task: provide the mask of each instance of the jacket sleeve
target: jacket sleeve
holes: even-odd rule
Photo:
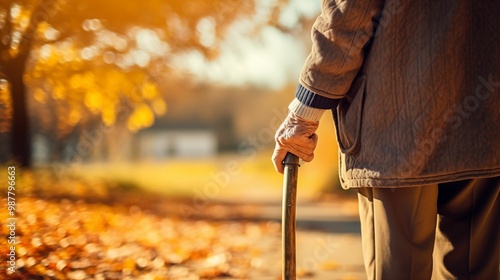
[[[374,36],[377,23],[381,16],[385,0],[322,0],[322,11],[313,25],[311,37],[313,43],[311,52],[307,58],[300,75],[300,83],[296,93],[296,98],[309,107],[325,109],[333,108],[337,103],[339,99],[345,96],[362,65],[367,45]]]

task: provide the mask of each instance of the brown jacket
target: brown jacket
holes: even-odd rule
[[[500,1],[437,0],[346,0],[340,1],[324,0],[321,13],[314,25],[312,34],[313,49],[301,71],[300,84],[319,98],[342,99],[334,114],[339,145],[341,150],[339,164],[343,188],[364,187],[389,187],[419,185],[452,181],[476,177],[500,176],[500,15]],[[310,95],[302,100],[315,100]]]

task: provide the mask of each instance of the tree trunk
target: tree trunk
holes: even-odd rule
[[[29,55],[20,54],[16,58],[12,59],[9,64],[6,73],[11,86],[13,111],[11,133],[11,152],[14,160],[23,167],[31,167],[31,134],[29,131],[29,120],[27,107],[26,88],[23,78],[26,62]]]

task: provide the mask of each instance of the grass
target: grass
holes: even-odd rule
[[[97,179],[116,182],[125,188],[135,187],[164,195],[175,197],[199,197],[217,200],[229,200],[240,199],[246,201],[277,201],[281,200],[282,182],[282,176],[274,171],[270,158],[270,151],[250,158],[235,154],[227,154],[214,158],[190,160],[184,159],[171,160],[160,162],[112,163],[75,166],[74,170],[76,175],[88,179]],[[306,200],[314,198],[318,196],[329,179],[325,174],[325,167],[319,169],[311,164],[302,166],[299,173],[299,183],[298,198]]]

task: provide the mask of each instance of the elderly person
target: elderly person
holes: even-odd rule
[[[315,131],[324,112],[332,110],[339,149],[339,171],[343,189],[358,188],[358,195],[365,267],[369,279],[431,279],[431,275],[437,279],[497,279],[499,274],[500,232],[500,15],[500,1],[368,0],[323,0],[321,13],[312,29],[313,46],[300,75],[300,83],[289,107],[289,114],[276,133],[276,144],[273,161],[278,172],[283,172],[283,160],[287,152],[293,152],[306,162],[313,159],[317,138]]]

